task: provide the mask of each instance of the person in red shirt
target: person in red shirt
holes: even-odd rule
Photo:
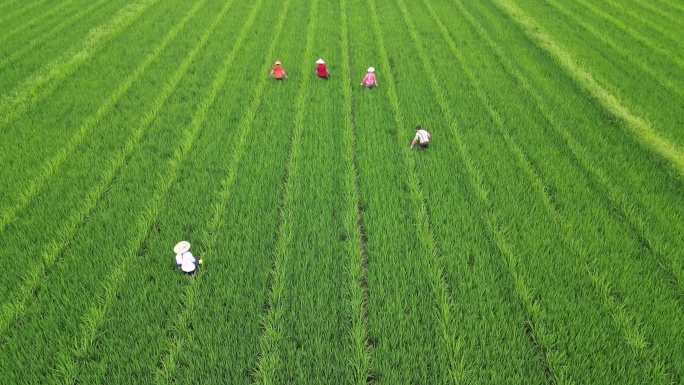
[[[323,59],[320,59],[316,61],[317,65],[316,71],[316,75],[320,78],[327,80],[329,76],[329,72]]]
[[[281,65],[281,61],[276,61],[274,67],[271,72],[270,71],[269,77],[273,76],[276,80],[281,80],[285,78],[287,78],[287,76],[284,70]]]

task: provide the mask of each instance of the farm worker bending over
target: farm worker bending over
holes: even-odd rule
[[[361,84],[359,85],[364,86],[365,84],[366,89],[369,89],[375,86],[377,87],[378,86],[376,78],[373,72],[374,72],[374,68],[373,67],[369,67],[367,71],[368,72],[365,76]]]
[[[329,72],[323,59],[319,59],[316,61],[317,65],[316,73],[319,78],[326,79],[327,81],[329,74]]]
[[[270,71],[269,77],[273,76],[276,80],[282,80],[283,78],[287,78],[287,76],[284,70],[281,65],[281,61],[276,61],[274,67],[271,72]]]
[[[181,268],[184,272],[190,274],[194,272],[197,265],[202,264],[202,259],[198,260],[189,252],[190,247],[190,243],[187,241],[180,241],[174,248],[174,252],[176,253],[176,257],[177,267]]]
[[[429,146],[429,141],[431,138],[430,134],[419,125],[417,126],[416,127],[416,134],[412,142],[411,143],[410,149],[413,149],[414,146],[417,141],[419,141],[419,148],[421,149],[425,149]]]

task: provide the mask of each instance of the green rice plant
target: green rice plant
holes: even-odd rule
[[[349,116],[348,126],[343,132],[343,148],[348,149],[343,155],[347,169],[344,177],[346,215],[344,215],[345,251],[349,258],[348,277],[348,304],[347,309],[351,323],[349,334],[351,349],[349,357],[349,363],[352,368],[352,377],[348,382],[359,385],[366,385],[371,378],[372,366],[370,350],[368,324],[368,292],[366,287],[368,258],[365,245],[365,229],[363,223],[358,172],[358,163],[356,157],[356,130],[351,90],[354,84],[351,79],[351,71],[349,37],[349,20],[347,14],[347,4],[345,0],[340,3],[341,43],[342,89],[344,100],[344,113]]]
[[[0,68],[5,69],[12,63],[20,59],[25,55],[31,52],[35,52],[36,47],[40,47],[47,41],[53,39],[59,33],[70,27],[75,23],[104,5],[105,1],[99,1],[93,3],[70,16],[61,20],[61,22],[48,31],[28,41],[18,41],[22,45],[17,44],[18,48],[14,47],[10,44],[5,45],[8,55],[0,61]],[[10,72],[11,68],[8,71],[7,81],[15,80],[18,75]],[[21,26],[27,28],[32,24],[26,23]],[[28,68],[23,68],[21,73],[27,73]],[[8,38],[15,32],[13,31],[5,36]],[[31,22],[40,23],[38,19]],[[18,27],[16,31],[22,31]],[[45,49],[44,44],[41,48]],[[62,4],[68,4],[67,2]]]
[[[17,18],[35,8],[42,5],[48,0],[42,0],[26,4],[22,3],[20,6],[13,10],[2,9],[4,16],[0,18],[0,25],[4,24],[9,20],[13,20]],[[12,1],[5,4],[5,8],[11,8],[8,6],[14,5]]]
[[[26,18],[29,20],[19,20],[18,24],[16,27],[9,29],[9,25],[4,27],[8,29],[0,38],[0,42],[5,42],[19,33],[23,32],[21,36],[23,38],[27,36],[26,29],[33,27],[39,27],[43,24],[47,24],[44,19],[54,18],[55,14],[57,14],[65,8],[67,8],[67,12],[71,11],[68,7],[73,5],[76,0],[67,0],[51,8],[47,11],[39,10],[36,15],[31,15]],[[12,20],[16,22],[18,20]]]
[[[587,88],[602,104],[609,112],[626,121],[628,127],[640,128],[635,132],[638,138],[646,138],[645,143],[654,143],[650,145],[667,153],[666,147],[674,147],[673,151],[681,151],[682,135],[675,127],[679,127],[679,120],[669,112],[676,109],[682,99],[682,88],[674,94],[665,89],[647,74],[635,66],[624,65],[625,60],[616,56],[609,47],[604,47],[595,39],[584,37],[582,33],[573,33],[574,36],[568,36],[569,32],[564,25],[571,25],[575,23],[548,23],[544,21],[551,16],[546,12],[538,16],[540,7],[525,7],[521,10],[530,17],[529,21],[540,25],[546,37],[541,39],[554,46],[552,55],[559,59],[580,85]],[[659,71],[672,73],[671,77],[676,82],[681,78],[671,69],[673,65],[664,63]],[[638,44],[628,38],[623,44],[626,48]],[[570,20],[575,21],[579,16],[570,14]],[[593,21],[593,25],[600,26],[604,24],[600,21]],[[642,56],[653,57],[653,52],[649,51]],[[612,34],[620,37],[620,30]]]
[[[68,51],[20,83],[0,100],[0,129],[1,129],[27,110],[37,100],[49,94],[57,84],[100,49],[115,36],[132,23],[158,0],[141,0],[140,2],[127,5],[106,23],[90,30],[88,34],[80,45]]]

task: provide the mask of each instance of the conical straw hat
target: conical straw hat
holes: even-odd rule
[[[319,58],[316,62],[318,64],[324,64],[326,63],[322,60],[324,59]]]
[[[176,254],[184,253],[190,249],[190,243],[187,241],[182,241],[180,242],[174,246],[174,249],[173,249]]]
[[[369,67],[367,71],[370,72],[374,72],[375,68],[374,70],[374,67]]]

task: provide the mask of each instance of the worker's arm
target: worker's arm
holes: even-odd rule
[[[410,148],[412,149],[414,145],[418,138],[416,137],[414,137],[413,141],[411,143]]]
[[[431,136],[428,132],[428,139],[431,140]]]

